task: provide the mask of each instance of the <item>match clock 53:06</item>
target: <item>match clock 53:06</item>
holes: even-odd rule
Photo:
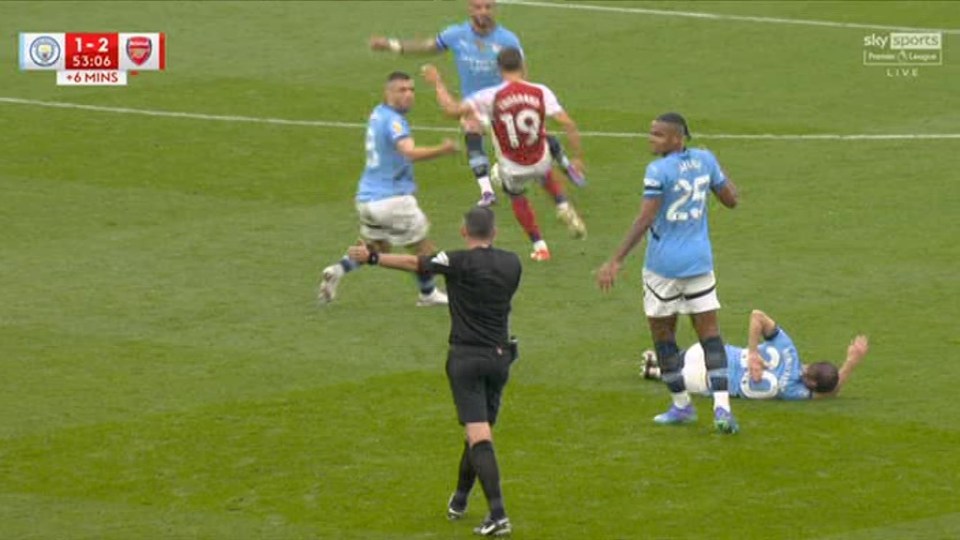
[[[119,50],[117,33],[66,33],[65,38],[65,70],[119,70]]]

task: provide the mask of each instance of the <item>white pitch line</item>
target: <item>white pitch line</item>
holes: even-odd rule
[[[0,102],[5,103],[55,108],[137,115],[229,122],[242,122],[302,126],[341,128],[364,128],[366,124],[350,122],[297,120],[224,115],[143,109],[112,107],[63,102],[34,100],[8,97],[0,97]],[[450,131],[457,131],[452,127]]]
[[[317,120],[297,120],[278,118],[212,114],[102,106],[63,102],[34,100],[10,97],[0,97],[0,103],[120,114],[209,121],[250,123],[342,129],[366,129],[366,123]],[[720,134],[694,133],[694,138],[713,139],[771,140],[913,140],[960,139],[960,133],[922,134]],[[647,133],[635,132],[617,132],[583,131],[581,135],[587,137],[610,138],[639,138],[646,137]],[[459,127],[415,126],[418,131],[453,133],[460,132]]]
[[[642,8],[609,6],[589,4],[581,4],[519,0],[501,0],[501,4],[559,9],[593,11],[619,13],[630,13],[660,16],[693,18],[722,21],[729,21],[814,26],[836,28],[848,28],[874,30],[884,30],[914,32],[939,32],[947,34],[960,34],[960,29],[937,29],[882,25],[863,23],[848,23],[832,21],[796,19],[756,16],[732,15],[704,12],[695,12]]]
[[[720,134],[699,133],[693,132],[692,139],[729,139],[752,140],[794,140],[798,141],[807,140],[901,140],[922,139],[927,140],[960,139],[960,133],[912,134],[772,134],[768,133],[754,134]],[[630,132],[608,132],[582,131],[580,136],[603,138],[637,138],[646,137],[648,133]]]

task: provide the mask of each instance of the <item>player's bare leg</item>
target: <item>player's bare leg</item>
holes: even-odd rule
[[[696,420],[696,411],[686,390],[682,372],[683,360],[676,342],[675,331],[678,317],[675,315],[667,317],[647,317],[653,339],[662,380],[670,392],[673,403],[669,410],[654,417],[655,422],[662,425],[672,425],[689,423]]]
[[[704,356],[710,387],[714,402],[714,422],[717,429],[722,433],[736,433],[739,427],[731,411],[728,388],[729,381],[728,376],[726,351],[720,333],[715,310],[690,315],[704,352]]]

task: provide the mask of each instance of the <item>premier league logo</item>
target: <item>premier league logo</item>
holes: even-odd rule
[[[152,41],[149,37],[136,36],[127,39],[125,47],[126,53],[130,60],[140,67],[149,60],[152,52]]]
[[[57,63],[60,57],[61,52],[61,48],[59,44],[54,38],[47,36],[40,36],[33,41],[29,48],[29,54],[33,63],[41,67],[50,67]]]

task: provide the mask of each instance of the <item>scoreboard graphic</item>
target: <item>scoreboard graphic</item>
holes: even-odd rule
[[[156,32],[132,33],[29,32],[19,34],[19,68],[24,71],[56,71],[58,86],[122,86],[127,84],[128,73],[142,71],[161,71],[165,69],[166,57],[165,34]]]

